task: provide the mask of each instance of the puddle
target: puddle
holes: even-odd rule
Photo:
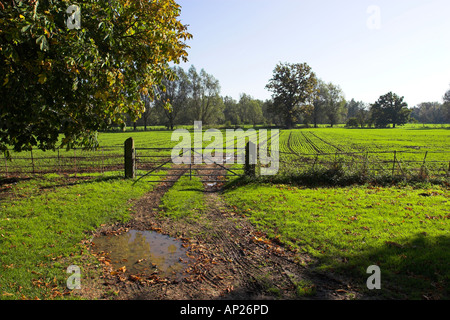
[[[127,271],[133,275],[142,274],[151,274],[157,270],[159,276],[171,278],[181,279],[183,271],[187,266],[186,262],[190,260],[186,253],[186,249],[181,246],[182,242],[171,237],[152,231],[145,231],[131,230],[126,233],[118,235],[108,235],[94,238],[92,241],[96,252],[106,251],[115,270],[125,266]],[[180,261],[181,258],[184,262]]]

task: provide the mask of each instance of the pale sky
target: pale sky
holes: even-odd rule
[[[189,63],[180,65],[187,70],[192,65],[209,73],[219,80],[221,87],[221,95],[239,99],[241,92],[263,100],[270,98],[271,93],[264,88],[272,76],[276,64],[280,62],[299,63],[307,62],[319,78],[327,82],[332,82],[341,87],[348,101],[352,98],[372,104],[382,95],[391,91],[403,97],[410,107],[422,102],[437,101],[442,102],[442,97],[450,87],[450,0],[444,0],[370,0],[176,0],[182,7],[180,18],[194,38],[188,42]]]

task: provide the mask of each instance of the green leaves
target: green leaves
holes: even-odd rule
[[[268,90],[273,92],[274,105],[273,106],[273,113],[281,112],[284,116],[285,122],[287,128],[292,128],[300,111],[300,107],[304,107],[311,104],[315,93],[315,87],[317,83],[317,79],[311,68],[306,63],[300,64],[279,63],[275,68],[273,73],[273,77],[266,86]]]
[[[89,147],[97,130],[104,128],[110,123],[122,123],[123,114],[129,113],[132,118],[138,118],[144,110],[139,102],[141,88],[150,88],[161,83],[162,79],[171,75],[168,64],[186,59],[187,53],[184,41],[192,37],[178,20],[180,8],[174,0],[160,1],[137,1],[114,0],[105,2],[80,1],[82,28],[70,30],[67,26],[67,2],[7,2],[0,21],[1,36],[0,41],[0,97],[0,151],[12,144],[17,151],[34,146],[45,149],[52,149],[57,145],[60,131],[64,134],[63,145],[70,146],[80,145]]]
[[[47,51],[49,49],[49,45],[45,35],[40,35],[36,40],[36,44],[38,44],[41,51]]]
[[[28,31],[28,29],[33,25],[29,24],[27,25],[23,27],[22,26],[21,32],[24,33],[27,31]]]
[[[403,101],[404,97],[400,97],[392,92],[390,92],[378,98],[378,101],[373,104],[371,108],[372,114],[372,119],[375,123],[377,127],[385,127],[392,122],[394,129],[396,125],[401,125],[406,124],[409,118],[411,111],[407,108],[407,104]]]

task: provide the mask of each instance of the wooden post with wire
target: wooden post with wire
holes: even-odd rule
[[[249,141],[246,145],[245,152],[245,166],[244,171],[246,176],[252,177],[252,178],[256,176],[256,165],[257,149],[255,144]]]
[[[134,179],[135,177],[135,151],[134,142],[133,138],[130,138],[125,141],[124,150],[124,156],[125,178],[127,179]]]

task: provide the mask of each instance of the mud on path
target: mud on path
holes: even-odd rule
[[[159,207],[160,199],[174,182],[162,182],[153,191],[148,193],[133,206],[132,220],[125,225],[119,224],[101,227],[95,235],[121,233],[129,229],[140,230],[153,230],[179,239],[188,250],[188,254],[191,259],[186,266],[183,280],[175,280],[161,278],[154,274],[136,275],[114,271],[106,257],[97,255],[103,268],[101,276],[84,283],[81,295],[90,299],[139,299],[163,300],[258,299],[355,299],[362,298],[360,294],[344,280],[335,278],[330,275],[317,274],[307,265],[311,258],[300,253],[291,251],[275,241],[268,240],[265,235],[257,231],[246,218],[234,213],[221,198],[220,193],[221,184],[204,183],[204,192],[206,208],[199,218],[174,220],[167,218]],[[205,180],[217,180],[218,171],[201,171],[209,176]],[[185,171],[175,171],[181,176]]]

